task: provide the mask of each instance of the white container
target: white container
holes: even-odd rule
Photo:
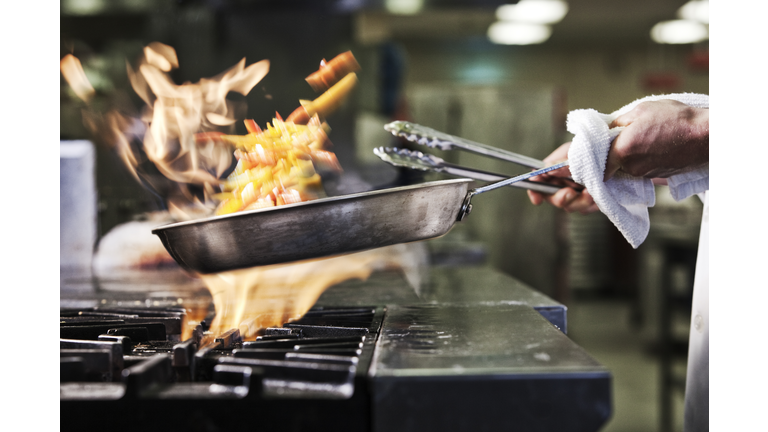
[[[92,142],[84,140],[60,141],[60,266],[62,270],[81,270],[86,271],[90,269],[97,232],[97,197],[95,181],[95,149]]]

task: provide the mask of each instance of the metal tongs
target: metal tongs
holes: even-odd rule
[[[396,136],[421,145],[446,151],[456,148],[482,155],[516,163],[537,170],[511,178],[508,176],[451,164],[436,156],[406,149],[381,147],[374,149],[374,153],[387,163],[396,166],[425,171],[438,172],[485,181],[498,181],[498,183],[475,189],[476,194],[484,192],[493,185],[493,188],[507,185],[537,191],[542,193],[553,194],[564,186],[528,180],[528,179],[569,165],[568,160],[546,168],[543,161],[506,150],[489,146],[454,136],[414,123],[403,121],[396,121],[385,125],[384,129]]]

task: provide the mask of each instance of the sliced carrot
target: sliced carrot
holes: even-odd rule
[[[313,101],[304,100],[300,100],[301,106],[294,111],[288,118],[287,121],[292,121],[297,124],[306,124],[313,115],[317,114],[321,117],[326,117],[337,109],[359,82],[355,73],[349,73],[342,79]]]
[[[287,121],[297,124],[305,125],[309,120],[310,116],[305,108],[303,104],[295,109],[288,117]]]
[[[349,74],[360,70],[360,66],[351,51],[347,51],[338,55],[329,62],[321,62],[320,68],[315,72],[308,76],[306,80],[315,91],[323,91],[334,85],[336,82]]]
[[[331,152],[322,150],[316,150],[311,152],[311,157],[316,167],[322,169],[339,172],[343,171],[342,170],[341,166],[335,154]]]
[[[263,132],[256,122],[252,119],[246,119],[245,121],[244,119],[245,126],[248,132],[255,134]]]
[[[196,143],[200,143],[205,142],[211,140],[215,141],[219,141],[225,134],[221,132],[212,131],[208,132],[203,132],[194,134],[194,138]]]

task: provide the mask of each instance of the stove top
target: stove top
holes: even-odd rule
[[[500,430],[504,429],[598,431],[611,415],[611,374],[567,337],[567,308],[510,277],[484,267],[432,267],[417,293],[398,272],[379,272],[366,281],[348,281],[330,288],[301,320],[264,330],[256,341],[243,341],[236,328],[221,335],[206,334],[214,313],[206,290],[195,279],[157,274],[142,278],[96,281],[86,278],[62,277],[60,308],[61,393],[61,426],[63,430],[284,430],[375,431]]]
[[[197,326],[189,339],[181,341],[177,317],[168,321],[169,308],[115,308],[105,307],[85,310],[62,309],[60,349],[61,355],[61,425],[79,429],[101,429],[118,430],[146,423],[151,430],[185,427],[194,430],[254,430],[237,412],[250,413],[261,428],[273,430],[317,430],[318,421],[327,430],[365,430],[369,428],[370,415],[364,395],[368,393],[366,377],[384,312],[384,308],[314,308],[300,320],[281,327],[267,329],[254,341],[243,341],[236,328],[205,342],[203,335],[206,329],[206,321]],[[84,318],[76,324],[71,317],[78,314]],[[343,410],[348,415],[338,416],[338,410]],[[194,429],[201,424],[208,425],[203,429]],[[145,321],[136,323],[137,315]]]

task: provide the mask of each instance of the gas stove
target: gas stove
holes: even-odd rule
[[[611,374],[567,337],[567,308],[516,280],[486,267],[433,267],[417,293],[398,272],[376,272],[366,281],[348,281],[329,288],[302,319],[263,331],[257,340],[244,341],[236,328],[219,335],[208,334],[208,326],[215,313],[204,288],[195,281],[154,276],[138,281],[62,278],[60,307],[61,397],[61,430],[98,430],[305,431],[435,431],[490,430],[597,431],[611,415]]]

